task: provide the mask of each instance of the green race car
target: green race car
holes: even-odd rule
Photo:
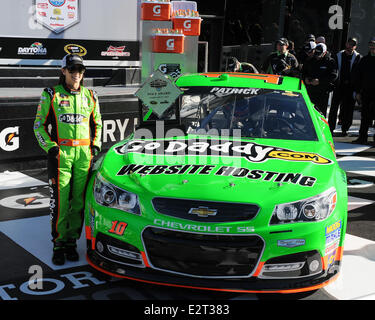
[[[174,82],[182,93],[170,107],[156,113],[140,102],[140,126],[133,134],[114,146],[96,163],[87,189],[85,215],[86,238],[88,243],[87,258],[91,266],[113,276],[150,283],[189,288],[237,292],[292,293],[319,289],[337,278],[342,260],[344,239],[347,222],[347,189],[346,174],[337,163],[332,137],[326,119],[311,103],[304,85],[299,79],[272,75],[233,73],[184,74]],[[149,90],[162,95],[163,80],[154,80]]]

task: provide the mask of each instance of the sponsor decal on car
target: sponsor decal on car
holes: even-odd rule
[[[191,208],[188,213],[190,214],[194,214],[198,216],[198,217],[202,217],[215,216],[217,213],[217,209],[211,209],[207,207],[204,207],[200,206],[197,208]]]
[[[325,228],[326,248],[326,254],[330,253],[331,252],[335,249],[337,248],[341,235],[341,228],[342,230],[341,219],[333,224]]]
[[[311,162],[317,164],[331,164],[332,161],[315,153],[294,151],[250,142],[234,141],[208,139],[203,141],[191,140],[184,141],[180,140],[170,140],[160,141],[154,140],[150,141],[134,140],[127,142],[125,145],[114,148],[118,154],[133,153],[165,155],[170,155],[174,156],[179,155],[219,156],[244,157],[250,162],[263,162],[272,159],[279,159],[289,161],[300,161]]]
[[[279,240],[278,239],[277,244],[279,247],[292,248],[293,248],[305,245],[306,242],[305,239],[288,239],[284,240]]]
[[[157,226],[173,229],[188,231],[199,232],[225,233],[251,233],[255,232],[255,228],[252,226],[226,226],[204,225],[199,225],[187,223],[183,223],[166,220],[157,218],[158,219],[154,219],[154,224]]]
[[[221,94],[229,95],[234,94],[253,95],[257,95],[258,93],[261,89],[259,88],[233,88],[219,87],[215,87],[211,89],[210,93]]]
[[[238,178],[246,178],[253,180],[260,180],[264,181],[285,183],[298,184],[302,186],[312,187],[316,183],[317,179],[315,177],[305,176],[300,173],[277,172],[260,170],[253,170],[246,168],[226,166],[204,165],[147,165],[129,164],[124,166],[117,172],[117,176],[131,175],[136,173],[142,175],[170,175],[175,174],[179,175],[183,174],[196,175],[207,175],[212,174],[216,176],[230,176]]]

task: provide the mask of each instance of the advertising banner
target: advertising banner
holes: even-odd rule
[[[0,22],[0,65],[59,65],[63,56],[72,51],[83,56],[90,66],[140,66],[140,45],[141,39],[140,22],[140,0],[54,0],[1,0],[3,12]]]
[[[5,161],[23,160],[35,157],[42,157],[47,155],[39,146],[33,130],[34,122],[34,117],[24,119],[6,120],[0,120],[0,162]],[[103,113],[102,116],[103,123],[102,136],[102,149],[105,150],[109,149],[113,144],[122,140],[128,135],[132,133],[136,124],[138,123],[138,114],[135,110],[127,113]]]
[[[97,40],[69,39],[53,39],[19,38],[0,38],[0,39],[0,46],[2,49],[0,53],[0,59],[22,59],[41,60],[39,59],[50,60],[57,59],[59,63],[66,54],[71,53],[81,55],[85,60],[99,60],[126,61],[130,62],[139,60],[139,41],[119,41]]]

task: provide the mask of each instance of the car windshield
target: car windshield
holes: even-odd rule
[[[182,97],[180,113],[182,122],[188,129],[188,133],[192,133],[212,135],[224,135],[257,138],[300,140],[317,140],[316,133],[306,104],[301,94],[288,91],[276,90],[269,90],[254,88],[189,87],[183,89],[185,93]]]

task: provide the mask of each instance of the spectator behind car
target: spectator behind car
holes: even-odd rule
[[[324,36],[320,36],[316,38],[316,44],[322,43],[326,44],[326,40]]]
[[[316,40],[315,35],[311,34],[308,34],[306,37],[305,42],[309,42],[313,41],[311,42],[316,42]]]
[[[309,96],[311,100],[325,117],[326,116],[329,94],[333,90],[335,81],[336,81],[338,76],[337,65],[335,61],[327,52],[327,48],[325,44],[319,43],[314,50],[314,57],[305,61],[302,70],[302,79],[304,79]]]
[[[295,46],[294,41],[288,40],[289,45],[288,48],[289,53],[290,53],[296,57],[297,59],[297,54],[295,50]],[[298,59],[297,60],[298,62]]]
[[[327,47],[327,54],[331,55],[332,58],[334,58],[334,57],[329,50],[328,46],[326,42],[326,40],[324,36],[319,36],[318,38],[317,36],[315,43],[316,41],[316,44],[322,43],[326,45]]]
[[[369,42],[369,53],[363,57],[356,68],[354,68],[353,73],[352,83],[354,87],[354,91],[356,92],[356,99],[362,104],[361,113],[361,122],[358,139],[354,140],[353,143],[358,143],[363,144],[367,143],[368,135],[368,130],[375,117],[375,83],[374,79],[375,69],[375,36]]]
[[[346,43],[346,48],[337,53],[334,57],[337,62],[338,68],[338,79],[333,94],[329,115],[329,124],[332,134],[336,126],[337,117],[339,106],[340,108],[340,112],[339,119],[342,125],[341,129],[342,131],[340,136],[346,136],[349,129],[352,124],[355,101],[353,95],[353,90],[352,79],[353,71],[360,61],[361,55],[355,50],[358,42],[356,38],[349,38]]]
[[[227,61],[227,68],[226,68],[228,72],[234,72],[253,73],[259,73],[257,69],[251,63],[243,62],[239,62],[239,60],[237,58],[233,57],[229,57]]]
[[[299,49],[296,55],[299,65],[299,70],[302,70],[303,63],[305,62],[308,57],[308,53],[315,49],[316,46],[315,37],[313,34],[309,34],[305,39],[303,46]]]
[[[271,53],[266,59],[263,64],[261,69],[263,73],[283,75],[290,76],[298,76],[299,72],[298,67],[298,62],[296,57],[288,51],[289,44],[287,38],[280,38],[276,43],[276,52]]]
[[[316,43],[313,41],[312,41],[305,43],[305,44],[302,49],[302,50],[299,54],[299,60],[298,58],[299,64],[299,70],[302,70],[304,64],[306,60],[308,60],[314,57],[315,47],[316,49]]]

